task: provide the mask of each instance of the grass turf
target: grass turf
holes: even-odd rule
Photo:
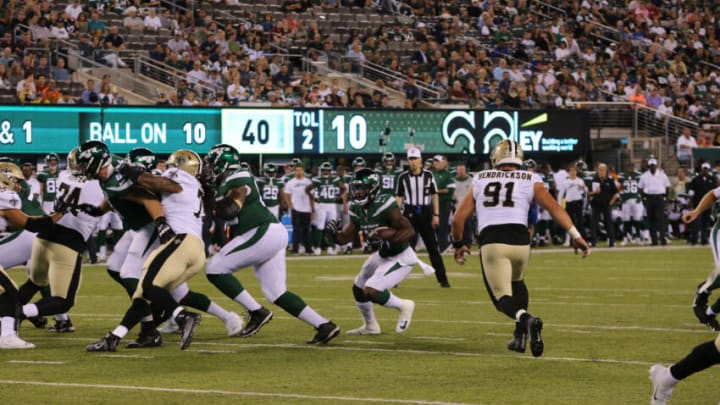
[[[129,302],[123,290],[109,278],[101,266],[85,266],[77,302],[70,315],[77,332],[55,335],[24,322],[20,335],[38,346],[35,350],[0,352],[0,399],[7,404],[144,403],[180,404],[205,402],[216,404],[244,402],[289,404],[342,403],[605,404],[648,404],[651,391],[647,370],[655,362],[669,363],[684,357],[696,344],[713,339],[717,336],[696,321],[690,309],[694,290],[713,266],[709,248],[663,248],[621,249],[596,251],[584,261],[568,252],[537,251],[533,254],[526,278],[530,293],[530,312],[544,318],[545,354],[540,358],[510,352],[504,347],[512,334],[513,323],[495,310],[489,302],[475,255],[462,268],[445,255],[452,289],[440,289],[433,277],[423,277],[417,268],[393,293],[417,301],[413,324],[403,336],[394,334],[397,311],[375,307],[384,334],[372,337],[341,335],[324,348],[304,344],[314,333],[313,329],[274,306],[275,319],[253,338],[228,338],[221,322],[206,314],[188,351],[179,351],[179,335],[166,335],[162,349],[129,350],[123,347],[137,332],[132,330],[116,354],[85,353],[85,346],[103,336],[119,322]],[[354,305],[350,285],[364,258],[340,256],[333,258],[289,258],[288,263],[288,287],[319,312],[339,324],[344,331],[361,325],[361,319]],[[672,404],[713,403],[715,369],[690,377],[676,388]],[[221,295],[201,275],[190,281],[191,288],[206,293],[225,308],[244,314],[238,305]],[[236,273],[254,297],[267,306],[250,269]],[[23,269],[8,271],[19,284],[25,279]]]

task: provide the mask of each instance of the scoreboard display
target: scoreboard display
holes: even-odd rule
[[[519,141],[526,153],[581,155],[589,149],[589,122],[586,111],[490,110],[419,110],[264,108],[101,107],[97,106],[0,106],[0,153],[64,153],[85,140],[100,140],[107,143],[112,153],[125,153],[135,147],[145,146],[157,153],[169,153],[185,147],[204,154],[216,143],[232,144],[241,154],[298,155],[363,155],[390,152],[401,154],[411,147],[417,147],[426,153],[456,155],[487,155],[495,144],[504,139],[510,138]]]

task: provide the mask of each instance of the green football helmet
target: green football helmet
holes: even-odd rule
[[[299,166],[303,166],[303,163],[301,159],[299,158],[292,158],[290,165],[293,168]]]
[[[580,160],[575,163],[576,170],[581,173],[586,171],[588,170],[588,166],[587,163],[582,160]]]
[[[352,166],[354,170],[354,171],[358,171],[362,169],[367,167],[367,163],[363,157],[356,157],[352,162]]]
[[[534,169],[537,167],[537,163],[532,159],[528,159],[524,161],[523,164],[522,168],[526,170],[529,169]]]
[[[47,165],[48,165],[50,161],[54,161],[59,163],[59,161],[60,159],[58,154],[56,153],[48,153],[44,158],[46,166]]]
[[[81,147],[76,146],[68,153],[67,158],[67,168],[71,174],[76,175],[82,175],[82,169],[79,165],[77,161],[77,156]]]
[[[157,159],[154,153],[150,149],[142,147],[136,147],[131,150],[127,155],[127,161],[133,164],[141,165],[148,171],[152,170],[156,167],[157,163]]]
[[[244,162],[240,162],[237,169],[238,171],[242,171],[251,172],[251,167],[249,163],[242,161]]]
[[[239,168],[240,160],[239,152],[233,146],[225,144],[219,144],[212,147],[205,158],[205,163],[211,179],[215,180],[229,170],[234,170]]]
[[[333,168],[329,161],[328,163],[327,161],[321,164],[319,168],[321,176],[324,177],[328,177],[331,175]]]
[[[352,201],[357,204],[365,205],[376,197],[379,191],[380,187],[379,188],[380,183],[378,175],[367,167],[356,172],[355,176],[350,185],[350,193]]]
[[[388,152],[384,154],[382,159],[383,163],[386,167],[390,167],[394,166],[395,162],[395,157],[393,153],[389,152]]]
[[[111,164],[112,160],[108,147],[104,142],[93,140],[82,143],[79,148],[79,150],[76,156],[76,160],[82,174],[91,179],[97,178],[97,176],[104,167]]]
[[[263,169],[265,176],[270,177],[275,177],[275,176],[277,172],[277,166],[273,163],[265,163],[263,167]]]

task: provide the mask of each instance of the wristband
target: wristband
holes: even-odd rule
[[[433,216],[438,217],[439,217],[439,214],[432,214]]]
[[[463,248],[461,247],[465,246],[464,242],[460,241],[455,242],[454,240],[452,243],[453,248],[456,249]]]
[[[581,235],[574,225],[568,230],[567,231],[568,233],[574,241],[575,240],[581,238]]]

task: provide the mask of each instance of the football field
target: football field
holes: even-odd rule
[[[6,404],[154,404],[223,403],[322,404],[363,403],[436,404],[648,404],[652,389],[647,369],[655,362],[669,363],[684,357],[694,346],[717,336],[695,320],[691,307],[695,288],[713,266],[709,248],[691,248],[684,245],[658,249],[640,248],[597,249],[585,260],[567,250],[534,250],[526,278],[530,294],[530,312],[544,319],[545,354],[540,358],[508,351],[505,346],[512,334],[513,323],[493,308],[486,293],[476,254],[462,267],[445,255],[452,289],[440,289],[432,276],[424,277],[418,268],[394,291],[395,295],[417,301],[412,325],[404,335],[394,333],[397,311],[375,307],[383,333],[379,336],[348,336],[343,333],[362,324],[350,288],[364,256],[298,257],[288,258],[288,287],[315,309],[338,324],[344,332],[325,347],[305,345],[315,330],[265,301],[250,269],[236,273],[250,292],[276,315],[254,338],[228,338],[222,322],[205,313],[189,350],[179,351],[179,335],[165,335],[163,348],[127,350],[123,345],[137,335],[132,330],[115,353],[87,353],[84,348],[117,325],[129,303],[126,293],[106,274],[104,266],[85,266],[76,305],[70,314],[77,332],[56,335],[23,322],[20,336],[38,346],[33,350],[0,352],[0,402]],[[671,404],[717,404],[717,368],[690,377],[676,388]],[[192,289],[206,293],[224,307],[245,315],[238,304],[228,300],[200,275],[189,282]],[[26,280],[23,268],[8,271],[19,284]]]

